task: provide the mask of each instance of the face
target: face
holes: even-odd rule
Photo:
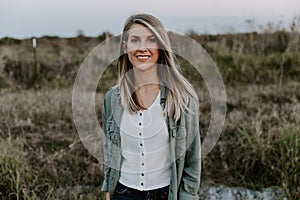
[[[134,69],[140,69],[138,70],[146,71],[156,66],[157,61],[159,56],[158,43],[156,38],[154,34],[147,28],[142,25],[138,24],[133,24],[129,30],[128,31],[128,39],[125,43],[125,50],[128,55],[128,57],[133,66]]]

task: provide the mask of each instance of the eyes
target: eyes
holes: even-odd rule
[[[137,43],[141,42],[141,39],[137,37],[131,37],[129,40],[130,43],[137,44]],[[154,37],[150,37],[146,39],[147,44],[148,43],[153,43],[151,44],[156,43],[157,43],[157,41],[155,37],[153,36]]]
[[[149,38],[148,41],[148,42],[152,43],[156,43],[156,38],[154,37],[153,38]]]

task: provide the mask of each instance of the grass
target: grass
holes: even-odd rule
[[[273,86],[266,86],[250,85],[241,87],[237,89],[228,88],[228,108],[227,119],[223,133],[215,148],[210,153],[203,161],[203,185],[214,185],[223,184],[233,186],[241,186],[256,190],[262,190],[263,188],[275,186],[283,188],[288,199],[298,199],[300,194],[299,187],[300,183],[298,178],[300,174],[300,121],[299,98],[295,95],[300,87],[299,83],[289,83],[285,88],[284,99],[276,100],[276,92]]]
[[[80,142],[73,124],[71,108],[71,88],[61,89],[48,89],[39,90],[26,90],[18,91],[2,90],[0,100],[2,106],[0,112],[1,124],[0,155],[1,179],[0,196],[4,199],[98,199],[105,195],[99,191],[102,181],[101,164],[88,153]],[[237,88],[227,88],[228,94],[228,112],[226,124],[221,138],[213,150],[203,161],[202,186],[216,185],[220,184],[250,188],[259,190],[271,186],[277,186],[283,188],[290,199],[295,199],[299,193],[299,182],[298,177],[300,173],[299,155],[300,149],[300,136],[299,97],[294,94],[300,87],[300,83],[290,82],[284,93],[285,99],[278,101],[274,101],[274,86],[266,86],[250,85]],[[203,112],[200,120],[204,135],[209,121],[209,113]],[[202,108],[209,105],[206,95],[202,95]]]
[[[103,199],[103,194],[100,190],[103,166],[83,146],[74,127],[71,105],[72,97],[72,84],[79,66],[85,56],[102,38],[77,38],[65,39],[44,37],[39,39],[38,62],[37,72],[32,69],[30,40],[16,41],[5,37],[0,45],[0,72],[0,115],[0,199]],[[300,82],[299,32],[280,32],[259,34],[255,33],[230,35],[205,36],[193,35],[205,48],[213,58],[219,68],[225,83],[228,100],[226,122],[222,135],[213,150],[203,159],[202,186],[221,185],[244,187],[257,190],[269,187],[278,187],[283,188],[287,197],[292,200],[300,198],[299,178],[300,174]],[[203,82],[194,69],[189,68],[189,63],[179,59],[183,67],[182,71],[195,87],[200,100],[200,126],[204,137],[210,121],[210,98]],[[115,68],[111,66],[105,73],[99,87],[96,108],[100,123],[102,94],[115,82],[117,77]],[[30,76],[33,71],[37,76]]]
[[[68,89],[57,90],[53,89],[46,90],[24,90],[16,92],[6,91],[2,90],[0,99],[1,105],[1,115],[0,139],[1,147],[0,176],[3,180],[1,182],[0,192],[1,199],[40,199],[55,199],[60,193],[56,191],[60,188],[73,187],[80,185],[91,185],[98,186],[94,191],[94,195],[102,196],[99,193],[99,188],[102,181],[101,164],[88,153],[80,142],[73,124],[71,108],[71,91]],[[93,194],[86,194],[87,188],[79,189],[74,192],[62,193],[65,199],[83,198],[80,196]]]

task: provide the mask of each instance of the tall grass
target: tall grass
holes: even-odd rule
[[[283,188],[288,199],[298,199],[300,194],[299,186],[300,164],[300,113],[299,106],[300,98],[295,95],[300,87],[299,83],[290,83],[284,91],[283,98],[276,101],[276,95],[275,86],[248,86],[233,90],[228,87],[228,108],[227,119],[223,133],[215,148],[210,153],[203,161],[203,185],[207,185],[224,184],[232,186],[242,186],[256,190],[261,190],[266,187],[279,187]]]
[[[104,35],[98,38],[89,38],[83,37],[64,39],[56,37],[39,38],[39,46],[37,50],[38,68],[32,77],[32,51],[29,40],[16,40],[5,38],[0,41],[0,73],[0,135],[0,199],[102,199],[104,194],[99,191],[102,181],[102,164],[90,155],[81,143],[74,127],[71,106],[71,88],[80,64],[89,51],[103,39]],[[300,78],[300,35],[296,28],[291,31],[286,30],[258,33],[216,35],[199,35],[194,33],[190,36],[200,42],[213,58],[219,68],[226,86],[228,100],[226,124],[220,139],[214,148],[203,161],[202,186],[216,185],[220,184],[232,186],[246,187],[259,190],[268,187],[282,187],[289,199],[300,199],[299,181],[300,173],[300,126]],[[182,65],[182,72],[194,85],[200,98],[200,126],[204,137],[210,121],[210,99],[204,83],[186,61],[179,59]],[[102,94],[117,81],[116,70],[114,64],[105,71],[97,91]],[[96,111],[101,123],[101,101],[97,98]]]
[[[38,183],[36,175],[38,174],[34,168],[27,159],[28,155],[28,151],[23,150],[26,143],[22,138],[13,139],[9,138],[7,139],[1,139],[0,142],[0,181],[0,197],[3,199],[41,199],[39,198],[48,199],[53,199],[53,186],[47,183]]]
[[[0,180],[0,195],[1,199],[63,199],[85,198],[87,196],[94,196],[94,198],[101,198],[100,185],[102,181],[101,164],[88,153],[81,143],[73,125],[71,106],[71,90],[67,89],[58,90],[54,89],[46,89],[42,90],[26,90],[18,91],[2,90],[0,97],[0,116]],[[78,188],[78,185],[95,186],[91,189],[88,187]],[[77,188],[71,191],[65,188]],[[59,192],[62,190],[69,192]]]
[[[42,90],[26,90],[18,91],[2,90],[0,98],[1,107],[0,112],[0,126],[1,142],[0,154],[1,178],[0,196],[4,199],[57,199],[73,199],[88,198],[93,199],[102,198],[103,194],[99,191],[102,179],[101,164],[90,155],[81,144],[73,125],[71,107],[71,89],[44,89]],[[299,106],[300,96],[295,95],[300,88],[299,83],[290,82],[281,101],[276,100],[275,86],[269,85],[265,86],[251,85],[240,87],[227,87],[228,99],[228,111],[226,125],[222,135],[214,149],[203,161],[202,186],[222,184],[232,186],[247,187],[253,189],[262,189],[266,187],[275,186],[283,188],[290,199],[296,199],[299,194],[299,182],[298,178],[300,173],[299,158],[300,110]],[[199,95],[203,97],[201,101],[201,127],[203,138],[209,122],[209,97],[200,90]],[[100,102],[96,112],[100,112]]]

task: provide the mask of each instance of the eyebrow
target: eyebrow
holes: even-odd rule
[[[132,35],[128,37],[140,38],[141,37],[134,35]],[[150,35],[145,38],[148,38],[155,37],[155,35]]]

